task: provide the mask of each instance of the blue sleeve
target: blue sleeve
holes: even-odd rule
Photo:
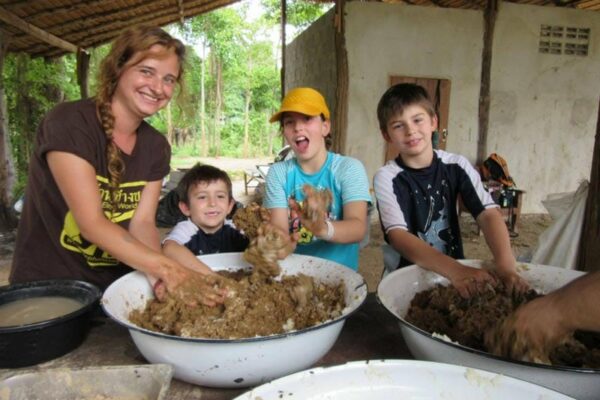
[[[288,208],[288,203],[287,194],[285,189],[286,177],[286,166],[285,162],[279,162],[272,165],[269,169],[266,179],[265,187],[266,185],[265,197],[263,203],[264,207],[268,209],[275,208]]]
[[[371,204],[372,200],[369,190],[369,182],[367,174],[363,165],[359,160],[346,156],[340,165],[339,172],[339,177],[341,186],[342,204],[344,205],[350,202],[357,201],[365,201],[369,204]]]

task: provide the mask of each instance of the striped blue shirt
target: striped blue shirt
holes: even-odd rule
[[[288,198],[293,197],[300,203],[304,198],[303,187],[306,183],[319,190],[328,189],[332,192],[332,204],[329,211],[328,218],[333,221],[343,219],[343,206],[351,202],[360,201],[371,203],[368,178],[363,165],[359,160],[349,157],[329,152],[326,161],[320,170],[313,174],[304,173],[295,159],[279,162],[270,167],[266,181],[266,193],[264,203],[265,208],[288,208]],[[358,269],[358,263],[359,243],[344,244],[327,242],[317,238],[305,229],[301,229],[299,242],[295,252],[301,254],[310,255],[331,260],[356,270]]]

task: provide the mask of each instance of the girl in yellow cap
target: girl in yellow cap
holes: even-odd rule
[[[286,141],[294,151],[294,158],[276,163],[270,168],[266,181],[266,191],[264,206],[271,210],[271,220],[277,227],[299,233],[295,253],[315,256],[332,260],[355,270],[358,269],[359,242],[365,237],[367,230],[367,208],[371,201],[368,178],[362,163],[356,159],[327,151],[326,139],[331,129],[329,109],[322,95],[312,88],[300,87],[288,92],[282,102],[280,109],[271,117],[270,122],[279,121]],[[310,208],[314,206],[322,210],[309,217],[299,212],[299,208]],[[331,194],[330,201],[324,203],[321,194],[328,190]],[[321,207],[328,202],[326,208]]]

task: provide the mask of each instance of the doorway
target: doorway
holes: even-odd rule
[[[428,95],[432,102],[438,118],[438,142],[436,148],[444,150],[446,147],[448,132],[449,105],[451,82],[447,79],[423,78],[399,76],[392,76],[390,79],[390,86],[400,83],[412,83],[420,85],[427,91]],[[397,153],[386,141],[385,158],[385,163],[389,160],[397,157]]]

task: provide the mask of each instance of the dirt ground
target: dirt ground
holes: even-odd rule
[[[370,223],[370,239],[367,245],[363,247],[360,253],[359,272],[365,277],[370,291],[375,291],[381,278],[383,267],[383,259],[382,246],[384,242],[378,219],[377,213],[373,212]],[[527,214],[521,216],[518,226],[519,232],[517,237],[511,238],[513,250],[517,258],[526,261],[536,247],[538,237],[552,222],[548,214]],[[200,160],[224,169],[234,177],[233,184],[233,191],[235,199],[245,204],[253,199],[254,188],[250,187],[246,196],[243,178],[243,171],[251,169],[256,165],[264,164],[269,160],[261,159],[253,159],[245,160],[223,158]],[[483,237],[476,232],[476,225],[471,216],[464,214],[461,220],[465,253],[466,258],[481,259],[491,259],[491,255]],[[0,233],[0,285],[7,284],[11,264],[15,233]]]

